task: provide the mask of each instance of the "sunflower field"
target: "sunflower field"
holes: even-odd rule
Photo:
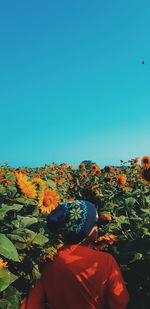
[[[138,158],[132,159],[127,162],[119,161],[121,162],[119,167],[106,166],[102,169],[95,163],[91,161],[83,161],[76,170],[73,165],[51,163],[41,167],[34,168],[22,167],[15,169],[10,166],[7,162],[0,166],[0,309],[19,309],[24,298],[27,295],[30,288],[41,275],[42,267],[43,263],[48,259],[52,259],[62,245],[61,235],[56,236],[49,234],[46,224],[46,216],[61,203],[71,201],[76,199],[92,201],[95,204],[99,215],[101,224],[99,230],[99,235],[97,241],[92,246],[94,250],[101,250],[109,253],[113,255],[119,264],[124,277],[131,300],[127,308],[135,308],[146,309],[150,308],[150,156],[145,156],[140,159]]]

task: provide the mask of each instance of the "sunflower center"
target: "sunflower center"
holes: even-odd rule
[[[45,207],[49,207],[50,206],[52,202],[52,198],[48,197],[50,198],[45,197],[43,200],[43,204]]]
[[[150,181],[150,168],[146,169],[143,171],[143,177],[146,181]]]
[[[149,163],[149,159],[146,158],[143,160],[144,164],[148,164]]]

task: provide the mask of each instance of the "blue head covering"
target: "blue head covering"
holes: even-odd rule
[[[96,208],[94,204],[88,201],[82,200],[74,200],[74,201],[61,204],[47,216],[47,224],[50,232],[55,233],[60,233],[64,236],[64,240],[68,243],[71,244],[75,244],[80,242],[85,238],[86,238],[94,225],[96,221]]]

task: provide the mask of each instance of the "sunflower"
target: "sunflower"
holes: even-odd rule
[[[132,166],[133,168],[138,169],[136,168],[141,168],[141,166],[137,163],[133,163]]]
[[[114,169],[114,172],[116,172],[116,174],[119,170],[116,166]]]
[[[0,258],[0,271],[2,268],[6,268],[7,266],[7,262],[4,262],[2,258]]]
[[[124,191],[130,191],[132,189],[129,187],[124,187]]]
[[[133,162],[136,163],[139,161],[139,157],[136,157]]]
[[[57,179],[57,184],[61,186],[63,183],[62,179],[60,178]]]
[[[148,185],[150,185],[150,165],[147,167],[143,167],[142,172],[141,170],[141,175],[140,176],[145,180],[146,180]]]
[[[99,170],[99,168],[97,164],[92,164],[91,166],[91,170],[94,171]]]
[[[68,187],[71,189],[75,187],[75,184],[72,184]]]
[[[110,244],[114,244],[112,243],[118,241],[118,237],[116,235],[110,234],[106,234],[108,235],[101,236],[98,238],[96,242],[102,241],[106,241]]]
[[[48,188],[48,187],[44,181],[39,177],[34,177],[33,182],[33,183],[38,184],[39,184],[40,188],[40,189],[44,189]]]
[[[43,189],[39,195],[39,199],[38,206],[43,214],[48,214],[57,207],[59,202],[60,198],[58,194],[55,190],[47,189],[49,190],[44,191]]]
[[[145,167],[146,167],[150,166],[150,157],[148,156],[144,156],[141,160],[141,164]]]
[[[16,173],[15,174],[17,185],[23,193],[23,194],[29,198],[35,198],[37,195],[36,188],[34,184],[30,181],[29,181],[27,176],[19,172],[18,174],[18,172]]]
[[[78,168],[81,169],[85,169],[85,164],[81,163],[82,164],[79,164]]]
[[[105,172],[108,173],[112,172],[112,170],[113,170],[111,166],[105,166],[104,169]]]
[[[4,178],[0,180],[0,184],[6,184],[6,182],[7,182],[5,178]]]
[[[44,171],[44,173],[50,173],[51,169],[52,168],[46,168]]]
[[[105,213],[104,213],[100,215],[100,218],[104,220],[111,221],[112,220],[111,216]]]
[[[68,177],[68,181],[69,179],[70,181],[74,179],[73,178],[69,173]]]
[[[75,200],[74,198],[70,198],[67,200],[67,202],[71,202]]]
[[[33,176],[39,178],[41,177],[41,174],[39,173],[37,173]]]
[[[73,164],[69,164],[71,165],[69,166],[71,170],[75,170],[74,165]]]
[[[64,171],[60,170],[58,173],[59,175],[63,177],[65,175]]]
[[[5,173],[0,173],[0,177],[4,177],[5,175]]]
[[[93,185],[91,189],[92,190],[93,190],[99,187],[99,184],[95,185]]]
[[[7,186],[8,185],[10,185],[14,182],[10,181],[6,181]]]
[[[51,166],[51,168],[49,169],[54,170],[59,166],[57,164],[53,164],[55,165]]]
[[[121,187],[125,185],[126,183],[126,178],[127,178],[125,174],[120,174],[116,176],[117,184],[120,188]]]
[[[87,175],[83,173],[84,174],[79,174],[79,176],[82,180],[83,179],[87,178]]]
[[[112,178],[110,177],[105,177],[104,179],[105,183],[111,184],[112,182]]]
[[[101,174],[101,170],[100,169],[95,171],[95,175],[100,175]]]
[[[114,242],[118,241],[118,237],[116,235],[110,234],[105,236],[106,242],[107,240],[109,244],[113,244]]]
[[[66,170],[67,165],[68,164],[64,163],[61,165],[61,170],[64,170],[62,171]]]
[[[28,175],[30,173],[28,172],[23,170],[19,170],[19,172],[25,175]]]

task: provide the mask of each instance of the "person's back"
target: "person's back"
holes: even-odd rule
[[[128,293],[126,288],[118,265],[113,257],[108,253],[96,251],[89,246],[92,242],[96,240],[98,233],[98,228],[97,224],[98,214],[96,210],[95,205],[87,201],[77,200],[70,203],[61,204],[53,211],[48,215],[47,220],[49,231],[54,234],[61,233],[65,244],[58,252],[54,260],[45,264],[41,279],[37,281],[35,287],[31,289],[24,309],[45,309],[45,300],[47,300],[50,309],[125,309],[129,299]]]
[[[38,301],[44,302],[44,299],[47,298],[50,308],[55,309],[77,309],[81,308],[88,309],[102,309],[106,308],[113,309],[121,309],[125,308],[129,300],[127,291],[124,284],[123,279],[118,266],[114,258],[108,253],[96,251],[88,247],[80,245],[67,245],[62,248],[54,260],[47,263],[45,265],[42,277],[38,283],[37,287],[30,291],[27,309],[38,309],[44,308]]]

